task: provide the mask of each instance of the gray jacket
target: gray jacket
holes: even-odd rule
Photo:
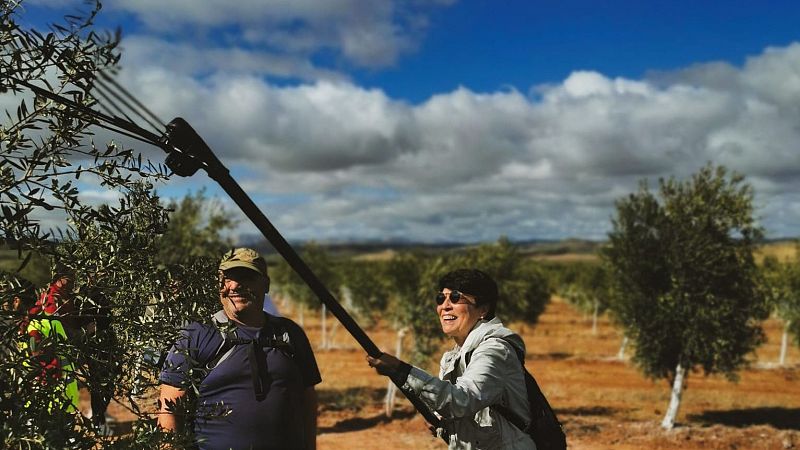
[[[490,321],[480,320],[466,338],[463,346],[458,346],[445,353],[441,359],[439,379],[416,367],[412,368],[404,386],[415,393],[442,418],[439,434],[449,434],[449,448],[470,450],[485,449],[535,449],[535,445],[529,435],[525,434],[489,406],[500,404],[506,406],[528,421],[530,417],[523,371],[513,345],[524,352],[525,346],[521,338],[503,325],[499,319],[495,318]],[[472,350],[470,362],[467,367],[464,355]],[[445,381],[458,377],[455,384]]]

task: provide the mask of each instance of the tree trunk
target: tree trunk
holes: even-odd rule
[[[304,328],[304,306],[301,304],[298,305],[299,313],[299,319],[298,317],[299,326],[302,328]]]
[[[331,330],[328,337],[328,347],[331,348],[338,348],[338,346],[334,344],[334,339],[336,335],[337,330],[339,329],[340,323],[337,319],[330,328],[331,328]]]
[[[791,323],[788,319],[785,323],[782,335],[781,347],[779,361],[779,366],[785,366],[785,359],[787,351],[788,343],[788,334]]]
[[[393,382],[389,380],[385,402],[385,416],[391,418],[394,407],[395,396],[397,388]],[[398,359],[402,358],[403,341],[408,329],[406,326],[397,332],[397,337],[395,355]]]
[[[327,337],[327,324],[326,322],[327,310],[326,306],[323,302],[321,310],[321,349],[325,350],[329,349]]]
[[[671,392],[670,403],[665,416],[661,424],[662,428],[670,431],[674,426],[676,417],[679,409],[684,380],[686,369],[678,362]]]
[[[348,313],[353,307],[352,290],[347,286],[345,285],[341,287],[341,294],[343,301],[344,308],[348,310]]]
[[[598,302],[596,298],[594,301],[593,317],[592,324],[592,334],[595,335],[597,334],[598,310],[599,312],[599,300]]]
[[[628,339],[627,335],[624,335],[618,352],[617,358],[620,360],[624,360],[625,358],[625,353],[628,342],[629,339]]]

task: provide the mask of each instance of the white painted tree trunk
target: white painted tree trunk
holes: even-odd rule
[[[785,361],[788,345],[788,334],[791,323],[788,319],[785,323],[782,335],[781,347],[779,361],[779,366],[785,366]]]
[[[397,388],[393,382],[389,380],[387,388],[387,392],[385,400],[385,413],[386,417],[391,417],[393,412]],[[403,341],[408,329],[406,326],[397,332],[395,355],[398,359],[402,358]]]
[[[339,348],[335,343],[335,337],[339,329],[341,324],[338,320],[334,320],[334,321],[330,328],[327,339],[327,349]],[[343,300],[343,305],[346,311],[350,312],[353,308],[352,303],[352,293],[348,286],[342,286],[341,291],[341,297]],[[325,306],[323,303],[323,307]]]
[[[353,307],[353,298],[351,289],[345,285],[341,287],[341,296],[343,300],[343,304],[346,310],[351,311]]]
[[[675,378],[673,382],[670,399],[670,403],[665,416],[661,424],[663,429],[670,430],[674,427],[675,419],[679,409],[686,370],[679,362],[676,368]]]
[[[620,360],[625,360],[625,353],[629,338],[625,335],[623,337],[617,357]]]
[[[321,343],[320,347],[325,350],[329,349],[327,337],[327,324],[326,322],[327,310],[326,306],[323,302],[321,310]]]
[[[331,330],[328,337],[328,347],[331,348],[338,348],[338,346],[334,343],[334,339],[336,335],[337,331],[340,327],[340,323],[337,319],[336,321],[334,321],[331,327],[330,326]]]
[[[597,334],[597,327],[598,317],[599,307],[599,303],[596,298],[594,301],[593,317],[592,324],[592,334],[595,335]]]

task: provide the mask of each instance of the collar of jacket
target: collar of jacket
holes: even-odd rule
[[[520,337],[504,326],[500,320],[496,317],[490,320],[479,320],[473,327],[466,339],[463,346],[455,345],[454,348],[446,352],[443,357],[443,361],[445,369],[443,376],[446,377],[456,369],[455,365],[458,362],[460,366],[465,367],[464,356],[467,353],[475,350],[482,342],[488,338],[503,338],[519,349],[524,351],[524,343]]]

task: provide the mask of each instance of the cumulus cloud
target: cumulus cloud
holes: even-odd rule
[[[195,1],[191,0],[177,0],[166,2],[155,0],[116,0],[105,3],[110,10],[133,14],[146,26],[147,32],[197,43],[212,39],[216,41],[235,41],[276,58],[280,55],[291,55],[305,57],[307,61],[322,52],[331,51],[353,65],[364,67],[383,67],[394,64],[399,56],[412,50],[416,47],[427,26],[427,16],[431,11],[453,3],[441,1],[417,1],[406,3],[389,0],[289,0],[244,0],[233,2],[222,0]]]
[[[373,67],[390,64],[418,44],[416,30],[425,30],[427,12],[450,3],[416,1],[403,6],[387,0],[279,1],[206,2],[139,0],[109,3],[110,8],[135,13],[148,29],[126,39],[121,81],[164,120],[183,115],[207,141],[247,191],[290,239],[405,239],[434,242],[492,240],[503,234],[515,239],[578,237],[604,239],[615,200],[635,190],[643,177],[654,183],[660,177],[686,177],[710,161],[743,173],[756,189],[759,215],[770,236],[798,235],[800,216],[800,155],[797,145],[800,134],[800,44],[765,49],[738,67],[724,62],[701,63],[670,72],[652,72],[640,79],[614,78],[595,71],[577,71],[554,83],[529,87],[529,91],[478,92],[458,86],[413,105],[377,89],[359,86],[333,64],[323,68],[314,57],[329,50],[353,64]],[[214,185],[206,176],[198,175],[174,185]],[[210,45],[198,45],[208,38],[201,33],[219,33]],[[301,80],[295,83],[276,82],[276,77]],[[242,232],[256,231],[243,225]]]
[[[325,239],[372,238],[403,238],[432,241],[496,239],[500,234],[518,238],[559,238],[573,236],[602,239],[609,228],[614,200],[636,189],[639,179],[689,175],[710,160],[744,173],[757,189],[760,217],[773,234],[797,234],[787,223],[800,223],[798,199],[781,192],[797,190],[800,153],[796,149],[800,113],[790,100],[800,92],[800,47],[795,45],[781,49],[770,49],[750,59],[742,68],[717,64],[700,65],[671,73],[652,74],[641,80],[611,78],[596,72],[574,72],[560,83],[535,87],[536,96],[511,90],[479,94],[461,86],[416,105],[393,99],[380,90],[363,88],[348,81],[321,81],[294,86],[276,86],[256,77],[215,75],[202,82],[175,78],[151,95],[161,98],[173,112],[192,111],[192,123],[231,168],[248,191],[277,215],[277,222],[291,237]],[[143,72],[129,77],[144,94],[156,72]]]
[[[124,40],[122,45],[123,53],[122,65],[124,66],[130,61],[138,65],[143,65],[168,71],[173,74],[181,74],[202,77],[221,72],[251,74],[281,78],[293,78],[305,81],[311,81],[323,79],[338,80],[346,78],[342,73],[315,66],[305,57],[301,55],[272,53],[240,47],[213,46],[200,48],[192,43],[183,41],[172,42],[150,36],[135,35]]]

